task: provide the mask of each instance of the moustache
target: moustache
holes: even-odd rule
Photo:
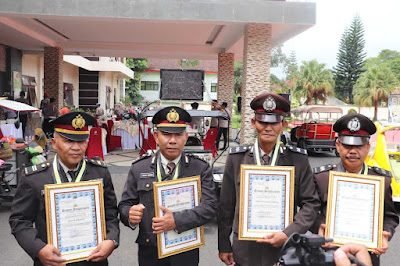
[[[347,158],[345,159],[359,159],[362,157],[354,155],[349,155],[345,157]]]

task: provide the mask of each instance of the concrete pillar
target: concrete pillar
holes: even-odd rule
[[[240,141],[241,145],[248,144],[252,144],[254,141],[254,131],[251,124],[251,120],[254,116],[254,112],[250,107],[250,103],[254,97],[264,92],[270,91],[270,71],[271,49],[271,25],[269,24],[249,23],[246,27],[244,37],[243,71],[242,90],[241,94],[242,98],[241,118],[241,134]]]
[[[218,56],[218,82],[217,99],[220,105],[223,102],[227,102],[228,106],[227,108],[232,115],[233,94],[234,82],[234,53],[220,53]],[[231,127],[231,122],[229,126],[230,133],[229,135],[232,140]]]
[[[5,72],[6,70],[6,47],[4,45],[0,45],[0,72]]]
[[[44,52],[44,92],[49,94],[50,98],[55,97],[56,101],[59,111],[63,107],[64,103],[63,102],[63,48],[59,47],[45,47]]]

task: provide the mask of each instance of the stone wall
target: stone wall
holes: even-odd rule
[[[234,78],[234,53],[220,53],[218,56],[218,88],[217,99],[220,106],[224,102],[229,103],[227,108],[232,115],[233,96]],[[231,122],[229,126],[231,128]]]
[[[55,97],[56,101],[59,111],[63,106],[63,48],[59,47],[45,47],[44,50],[44,92],[49,94],[50,98]]]
[[[0,45],[0,72],[5,72],[6,70],[6,47],[4,45]]]
[[[251,118],[254,117],[254,112],[250,107],[251,100],[256,96],[264,92],[270,91],[270,70],[271,48],[271,24],[250,23],[246,26],[244,40],[243,69],[242,94],[242,111],[241,134],[240,141],[241,145],[253,143],[254,139],[254,131],[251,124]]]

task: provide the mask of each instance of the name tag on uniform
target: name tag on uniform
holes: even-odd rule
[[[151,173],[142,173],[140,174],[140,178],[153,178],[154,176],[154,172],[149,172]]]

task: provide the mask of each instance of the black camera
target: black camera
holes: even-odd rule
[[[312,266],[335,265],[334,258],[334,250],[325,251],[320,247],[325,244],[325,238],[321,236],[313,234],[301,234],[293,233],[286,242],[281,251],[281,255],[279,259],[279,265],[289,265],[298,266],[296,265]]]

